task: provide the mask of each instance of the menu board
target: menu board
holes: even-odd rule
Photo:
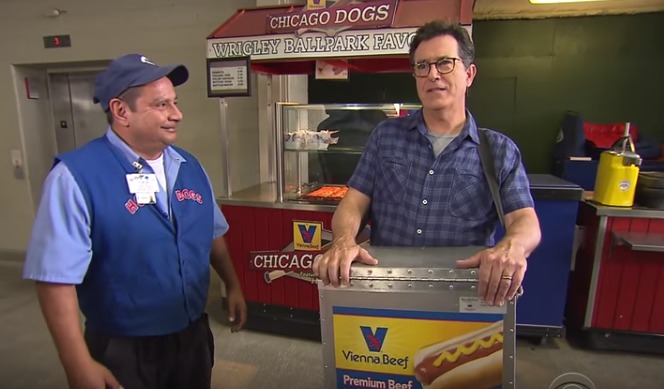
[[[250,79],[249,75],[250,71],[250,57],[240,57],[238,58],[226,58],[208,59],[207,62],[208,97],[219,97],[246,96],[250,96]]]

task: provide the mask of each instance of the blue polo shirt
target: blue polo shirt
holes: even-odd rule
[[[391,246],[450,246],[493,245],[498,218],[488,184],[483,173],[478,151],[479,139],[477,125],[472,115],[466,110],[467,120],[461,132],[437,157],[427,136],[428,131],[423,120],[422,111],[418,110],[410,116],[389,119],[378,125],[371,135],[356,169],[349,182],[349,186],[371,197],[372,244]],[[506,214],[533,205],[529,183],[521,158],[520,152],[512,140],[503,134],[489,130],[488,135],[499,181],[501,199]]]
[[[167,204],[164,189],[157,197],[158,204],[139,206],[132,201],[124,176],[132,170],[131,163],[140,159],[110,128],[105,136],[62,158],[63,162],[57,163],[47,177],[29,245],[23,274],[25,278],[45,282],[77,285],[81,308],[90,325],[111,335],[141,336],[172,332],[182,328],[202,313],[207,295],[206,273],[209,277],[209,249],[212,241],[226,233],[228,225],[215,201],[209,178],[193,156],[169,146],[163,153],[169,197]],[[168,293],[169,285],[182,287],[174,296],[175,306],[158,309],[165,315],[148,311],[150,306],[156,307],[167,295],[159,295],[159,287]],[[114,322],[94,306],[105,304],[120,311],[118,315],[132,313],[133,318]],[[181,229],[197,228],[201,228],[200,239],[189,235]],[[209,228],[204,217],[198,217],[196,212],[209,212]],[[141,285],[153,285],[155,289],[142,292]],[[144,163],[143,173],[153,173],[149,165]],[[145,318],[140,317],[140,310],[146,311]],[[77,163],[85,160],[89,160],[89,165]],[[94,182],[94,174],[103,178]],[[199,262],[186,264],[187,259]]]

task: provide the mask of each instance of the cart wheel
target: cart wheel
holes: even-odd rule
[[[589,378],[582,374],[573,372],[571,373],[565,373],[557,377],[550,385],[549,389],[596,389],[595,385]]]

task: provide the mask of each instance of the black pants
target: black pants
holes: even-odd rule
[[[185,329],[177,333],[161,336],[132,338],[110,337],[86,329],[84,336],[92,357],[111,371],[124,389],[211,389],[211,370],[214,363],[214,339],[209,326],[208,315],[204,315]]]

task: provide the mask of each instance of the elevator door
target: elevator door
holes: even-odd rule
[[[54,73],[50,75],[50,85],[58,153],[62,153],[84,145],[91,140],[104,134],[108,125],[106,116],[98,104],[93,104],[94,84],[96,73],[92,72],[78,72],[74,73]]]

